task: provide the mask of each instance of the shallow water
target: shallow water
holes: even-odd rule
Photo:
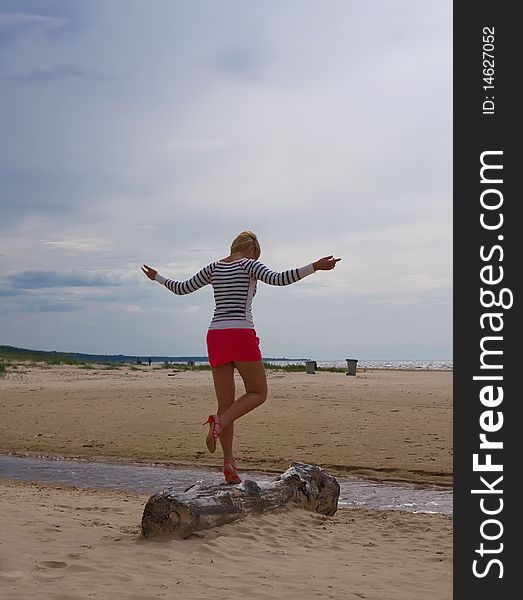
[[[203,481],[209,484],[218,484],[223,482],[221,471],[217,469],[189,467],[170,467],[155,465],[107,463],[76,459],[27,458],[8,455],[0,455],[0,479],[14,479],[29,482],[64,484],[93,488],[100,488],[129,491],[150,494],[158,493],[169,487],[174,487],[182,491],[196,482]],[[340,488],[339,508],[361,508],[431,513],[452,515],[452,490],[435,486],[419,486],[395,483],[379,483],[352,477],[337,477]],[[276,475],[262,472],[249,471],[241,473],[243,480],[252,479],[260,483],[272,481]]]

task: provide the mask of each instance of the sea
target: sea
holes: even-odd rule
[[[362,369],[407,370],[418,370],[453,371],[453,360],[449,359],[441,360],[379,360],[363,359],[357,361],[357,368]],[[307,359],[276,359],[268,358],[263,361],[277,365],[303,365],[310,360],[315,360],[317,367],[324,367],[347,368],[347,359],[333,359],[329,360]],[[206,361],[195,361],[195,364],[210,364]]]
[[[424,370],[453,370],[453,360],[357,360],[357,368],[380,369],[402,369],[411,370],[415,369]],[[316,360],[317,367],[326,367],[347,368],[347,359],[338,360]],[[295,361],[272,361],[268,361],[277,364],[304,364],[305,360]]]

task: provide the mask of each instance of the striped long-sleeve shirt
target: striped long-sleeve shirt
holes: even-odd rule
[[[252,300],[256,292],[258,280],[270,285],[283,286],[291,284],[314,272],[312,263],[304,267],[278,272],[273,271],[263,264],[252,259],[243,258],[232,262],[216,261],[205,267],[188,280],[181,282],[168,279],[157,273],[156,280],[175,294],[182,295],[193,292],[208,284],[212,285],[214,291],[215,307],[213,318],[210,324],[210,329],[242,328],[255,328],[252,313]]]

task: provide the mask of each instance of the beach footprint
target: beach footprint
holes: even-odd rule
[[[46,560],[42,561],[37,561],[37,566],[41,568],[49,568],[58,569],[65,568],[67,567],[67,563],[62,561]]]

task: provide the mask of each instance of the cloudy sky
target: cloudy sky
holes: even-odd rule
[[[152,355],[206,355],[205,334],[214,307],[210,286],[181,298],[145,278],[139,267],[145,262],[170,278],[185,279],[212,261],[227,256],[231,240],[242,230],[254,229],[262,244],[262,261],[275,271],[302,266],[330,253],[343,258],[333,272],[319,272],[289,287],[278,288],[259,283],[253,311],[264,355],[341,359],[444,359],[452,357],[452,44],[452,2],[432,0],[149,0],[32,0],[0,1],[0,344],[48,350]]]

